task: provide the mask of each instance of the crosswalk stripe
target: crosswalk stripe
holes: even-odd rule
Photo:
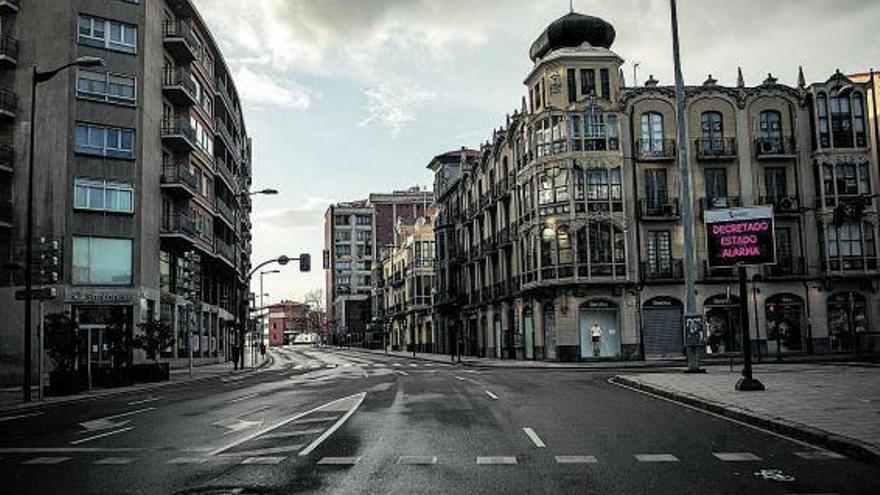
[[[126,465],[131,463],[135,461],[135,458],[115,457],[108,457],[95,461],[94,464],[99,465]]]
[[[558,464],[574,464],[593,463],[597,463],[598,461],[596,457],[591,455],[558,455],[554,457]]]
[[[250,457],[242,461],[241,464],[252,464],[269,465],[280,464],[286,457],[275,457],[269,456],[267,457]]]
[[[679,460],[676,456],[669,454],[638,454],[634,457],[640,462],[678,462]]]
[[[524,427],[523,430],[526,434],[538,448],[544,448],[547,446],[543,441],[532,428],[528,427]]]
[[[846,459],[843,455],[828,451],[806,451],[804,452],[795,452],[795,455],[804,459],[811,460],[829,460]]]
[[[361,457],[324,457],[316,464],[321,465],[355,465],[359,463]]]
[[[399,456],[396,464],[413,465],[432,465],[437,463],[437,456],[413,456]]]
[[[477,457],[476,462],[479,465],[510,465],[517,464],[517,458],[514,456],[487,456],[483,457]]]
[[[723,452],[719,453],[712,453],[712,455],[722,461],[729,462],[738,462],[757,461],[761,461],[762,459],[756,455],[751,453],[745,452]]]

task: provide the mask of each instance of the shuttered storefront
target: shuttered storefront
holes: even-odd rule
[[[643,333],[645,356],[648,359],[676,358],[684,355],[682,328],[683,315],[681,303],[674,298],[661,297],[648,300],[643,307]]]

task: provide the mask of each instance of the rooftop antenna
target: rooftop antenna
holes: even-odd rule
[[[573,13],[574,9],[573,8],[573,0],[570,0],[570,13]]]

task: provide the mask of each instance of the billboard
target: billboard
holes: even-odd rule
[[[721,268],[742,265],[756,265],[775,264],[774,218],[772,206],[710,210],[704,212],[704,220],[706,227],[708,258],[709,268]]]

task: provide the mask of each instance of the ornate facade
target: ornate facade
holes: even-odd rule
[[[437,157],[428,166],[435,174],[437,252],[434,318],[443,353],[458,345],[463,353],[495,357],[556,360],[669,358],[683,356],[682,325],[684,295],[681,203],[679,197],[674,90],[650,78],[644,86],[628,87],[623,80],[622,59],[611,50],[615,28],[600,19],[571,12],[551,24],[531,47],[533,68],[524,81],[529,96],[478,151],[451,152]],[[740,352],[739,305],[747,303],[758,353],[860,351],[880,348],[880,338],[870,330],[880,316],[876,238],[878,168],[871,151],[875,130],[869,129],[867,87],[838,72],[825,81],[807,85],[801,72],[796,88],[783,85],[770,75],[758,86],[746,86],[740,72],[737,87],[724,87],[710,76],[702,85],[686,87],[686,118],[696,235],[698,310],[707,318],[706,354]],[[709,209],[773,204],[776,217],[777,265],[749,269],[749,301],[739,301],[733,271],[708,269],[703,213]]]

